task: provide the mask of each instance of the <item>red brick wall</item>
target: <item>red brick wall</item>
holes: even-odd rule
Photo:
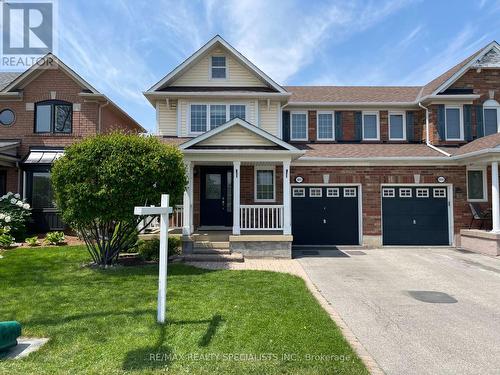
[[[16,168],[12,168],[2,167],[0,165],[0,172],[6,172],[6,192],[9,192],[18,193],[18,172]]]
[[[455,235],[462,228],[467,228],[471,219],[470,210],[467,203],[466,180],[466,166],[430,167],[355,167],[336,167],[292,166],[291,180],[294,181],[297,176],[302,176],[305,183],[323,183],[322,174],[330,174],[330,183],[362,183],[363,225],[363,231],[365,235],[381,235],[381,183],[414,183],[414,174],[420,174],[420,184],[436,183],[438,176],[445,176],[447,183],[453,184],[454,190],[453,202],[454,206],[454,215]]]
[[[311,142],[315,142],[317,139],[317,111],[308,111],[308,141]]]
[[[355,139],[355,122],[354,111],[342,111],[342,124],[343,140],[347,141],[351,141]]]
[[[383,143],[389,140],[388,117],[388,111],[381,111],[379,112],[380,130],[380,139]]]

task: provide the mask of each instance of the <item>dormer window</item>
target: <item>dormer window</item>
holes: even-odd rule
[[[214,79],[226,79],[227,77],[227,72],[226,57],[224,56],[211,56],[211,78]]]
[[[35,133],[65,133],[67,134],[72,132],[72,118],[73,108],[71,103],[55,100],[48,100],[50,101],[37,102],[35,108]]]

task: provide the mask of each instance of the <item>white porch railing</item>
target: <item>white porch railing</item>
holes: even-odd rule
[[[176,205],[173,210],[173,211],[169,216],[169,229],[178,229],[182,228],[183,222],[183,205]],[[152,219],[151,223],[145,228],[145,232],[152,232],[159,231],[160,225],[159,216],[153,217],[155,218],[150,217],[146,217],[141,223],[138,228],[140,228],[147,223]]]
[[[283,230],[283,211],[284,213],[283,205],[240,205],[240,226],[241,230]]]

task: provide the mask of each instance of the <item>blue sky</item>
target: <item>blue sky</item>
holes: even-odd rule
[[[219,34],[279,83],[294,85],[420,85],[429,81],[492,40],[500,41],[500,0],[462,1],[441,0],[427,1],[395,0],[360,1],[242,0],[227,1],[213,0],[202,1],[117,0],[59,0],[59,56],[96,88],[111,98],[151,132],[155,127],[155,111],[141,94],[215,35]]]

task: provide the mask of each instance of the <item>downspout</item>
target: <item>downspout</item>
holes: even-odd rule
[[[97,133],[100,134],[101,134],[101,130],[102,116],[102,108],[107,107],[105,106],[109,105],[109,101],[105,101],[107,102],[99,106],[98,121],[98,126]]]
[[[430,139],[429,120],[429,109],[421,104],[421,102],[418,102],[419,107],[420,107],[426,111],[426,145],[432,149],[441,153],[448,157],[452,156],[450,154],[431,144]]]

